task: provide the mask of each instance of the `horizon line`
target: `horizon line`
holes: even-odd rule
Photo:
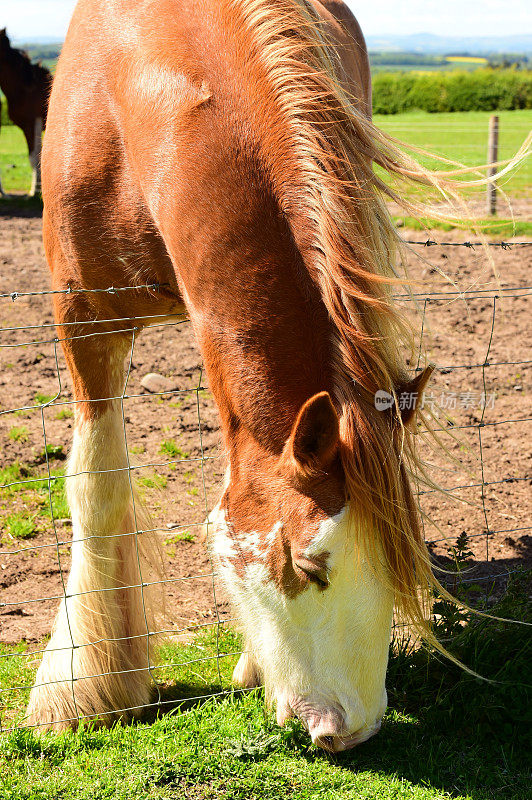
[[[388,37],[399,38],[411,38],[417,36],[429,36],[442,39],[454,39],[458,40],[469,39],[474,39],[478,40],[487,39],[532,38],[532,33],[523,33],[519,32],[507,34],[484,34],[476,36],[464,35],[450,35],[436,33],[426,30],[421,30],[405,34],[390,32],[364,32],[365,37],[375,37],[384,38]],[[19,35],[12,35],[13,39],[23,42],[31,43],[41,40],[47,40],[51,43],[63,43],[65,40],[65,35],[58,34],[56,38],[54,34],[40,36],[30,35],[26,37]]]

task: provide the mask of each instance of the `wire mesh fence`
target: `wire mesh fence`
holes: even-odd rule
[[[0,479],[1,509],[4,533],[0,548],[1,585],[0,614],[0,731],[27,725],[23,712],[59,601],[69,603],[68,576],[72,546],[71,523],[65,497],[65,482],[86,473],[65,470],[64,463],[76,407],[60,345],[65,340],[119,335],[128,339],[129,353],[121,391],[100,401],[118,404],[127,459],[124,465],[100,472],[127,476],[133,509],[132,528],[112,536],[135,541],[138,580],[95,590],[99,592],[138,591],[144,612],[141,629],[124,639],[138,638],[146,649],[146,666],[120,672],[149,671],[155,689],[150,702],[116,711],[158,710],[230,692],[230,672],[241,652],[231,612],[204,543],[205,522],[219,492],[223,461],[214,407],[188,322],[184,317],[110,318],[77,322],[74,336],[56,335],[49,313],[38,321],[24,311],[0,326],[4,373],[10,372],[10,405],[0,409],[0,422],[9,446],[5,449]],[[460,460],[455,468],[434,454],[437,481],[464,501],[468,511],[453,517],[453,534],[463,528],[474,567],[460,578],[487,595],[497,581],[504,581],[516,567],[517,559],[497,559],[497,547],[508,537],[519,540],[530,530],[523,496],[531,480],[516,441],[525,442],[532,415],[506,403],[496,404],[497,392],[489,376],[496,370],[526,370],[532,361],[520,355],[501,357],[494,346],[497,321],[501,315],[530,313],[531,286],[496,287],[398,293],[395,300],[418,319],[419,338],[418,359],[410,367],[419,370],[431,329],[430,316],[463,302],[469,321],[478,313],[482,331],[464,359],[458,342],[452,349],[454,359],[437,363],[439,384],[425,394],[424,403],[444,410],[443,431]],[[420,506],[436,523],[425,534],[434,558],[445,565],[452,556],[446,524],[450,505],[440,506],[436,490],[420,490]],[[142,541],[147,535],[157,537],[166,557],[166,575],[149,576],[141,559]],[[0,301],[27,309],[37,298],[48,303],[51,295],[86,291],[68,288],[53,291],[11,290],[0,293]],[[157,361],[162,372],[177,354],[184,360],[183,375],[173,381],[167,378],[148,388],[141,376]],[[151,621],[145,610],[145,594],[163,587],[169,599],[166,613]],[[406,242],[414,249],[461,247],[468,250],[482,245],[478,242],[439,242],[420,238]],[[504,450],[509,427],[519,431],[501,468],[493,472],[488,454]],[[500,488],[510,488],[516,506],[501,515],[493,503]],[[101,288],[91,293],[159,292],[158,283],[139,286]],[[70,641],[57,648],[69,651],[117,640],[109,637],[79,643],[71,632]],[[134,487],[138,486],[154,521],[144,524]],[[502,250],[529,248],[532,242],[488,242]],[[4,354],[23,353],[18,375]],[[35,390],[37,374],[46,379],[47,393]],[[76,682],[99,676],[71,674],[72,694]],[[162,636],[167,639],[156,659],[154,642]],[[451,386],[450,379],[474,374],[474,385],[460,377]],[[100,535],[76,537],[76,546]],[[140,342],[154,340],[144,353]],[[174,439],[172,423],[180,432],[180,440]],[[468,439],[466,451],[456,433]]]

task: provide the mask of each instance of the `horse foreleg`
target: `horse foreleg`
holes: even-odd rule
[[[77,726],[79,717],[88,717],[102,724],[137,716],[150,699],[152,682],[150,677],[151,641],[149,632],[154,630],[150,620],[142,556],[147,534],[137,534],[139,505],[133,494],[125,440],[123,416],[120,399],[106,400],[101,398],[119,397],[123,390],[123,348],[110,349],[109,341],[114,335],[69,341],[65,349],[74,384],[77,404],[73,447],[68,464],[66,481],[73,526],[72,564],[67,586],[29,701],[28,714],[30,724],[54,729]]]
[[[43,122],[42,117],[37,117],[34,124],[34,128],[33,147],[30,149],[29,154],[30,163],[32,168],[32,183],[29,195],[30,197],[34,197],[36,193],[41,191],[41,156],[42,144]]]

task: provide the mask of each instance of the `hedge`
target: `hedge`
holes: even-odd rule
[[[373,77],[373,109],[375,114],[394,114],[416,109],[433,113],[442,112],[485,111],[523,109],[532,109],[532,71],[478,69],[474,71],[433,72],[422,74],[412,72],[404,73],[379,73]]]

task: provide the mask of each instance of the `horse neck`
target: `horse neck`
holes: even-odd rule
[[[4,57],[0,62],[0,88],[12,106],[21,102],[21,98],[30,91],[37,104],[42,104],[43,81],[40,72],[40,68],[30,62],[18,51],[11,49],[10,57]],[[37,109],[37,116],[41,111]],[[38,90],[38,95],[34,93]]]
[[[318,289],[311,279],[287,222],[266,189],[249,189],[258,183],[251,179],[234,182],[231,196],[224,201],[222,193],[210,207],[215,210],[207,232],[202,230],[201,241],[193,242],[192,251],[201,253],[201,259],[187,258],[181,275],[193,322],[205,361],[210,385],[219,405],[226,442],[230,449],[238,438],[250,436],[265,452],[278,455],[285,444],[296,416],[303,403],[316,392],[333,390],[332,351],[333,331]],[[187,225],[182,216],[181,235]],[[214,190],[211,186],[210,201]]]
[[[0,62],[0,88],[8,101],[12,104],[16,101],[23,87],[23,83],[19,76],[17,66],[12,59],[3,58]]]

